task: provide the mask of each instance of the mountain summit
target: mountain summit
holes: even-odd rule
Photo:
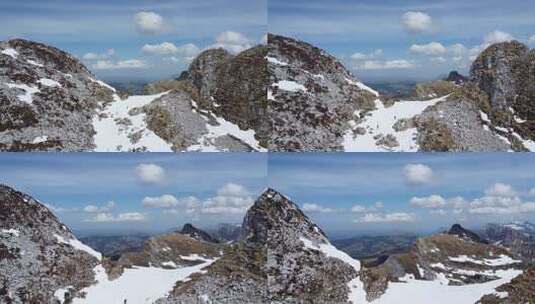
[[[459,224],[454,224],[452,226],[448,232],[449,235],[455,235],[458,237],[475,242],[484,244],[488,244],[488,241],[483,239],[477,234],[471,231],[464,228]]]

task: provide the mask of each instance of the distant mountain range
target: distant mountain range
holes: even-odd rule
[[[0,301],[4,303],[162,303],[410,303],[418,304],[440,303],[530,303],[535,301],[533,286],[535,271],[522,251],[505,244],[503,240],[516,240],[507,230],[520,231],[532,236],[532,225],[528,223],[489,226],[487,235],[492,242],[459,225],[453,225],[449,231],[424,237],[358,238],[331,243],[320,228],[303,213],[295,203],[274,189],[266,189],[246,213],[238,238],[230,243],[223,242],[189,223],[179,231],[149,237],[139,246],[139,239],[109,238],[110,242],[118,242],[117,249],[124,244],[136,244],[135,250],[126,250],[114,258],[105,257],[79,240],[43,205],[31,197],[6,186],[0,186]],[[378,255],[374,263],[371,259],[359,260],[336,248],[335,243]],[[362,241],[370,248],[364,251],[355,246]],[[97,243],[106,243],[103,237]],[[230,227],[224,225],[227,234]]]

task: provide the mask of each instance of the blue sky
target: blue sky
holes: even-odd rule
[[[476,55],[481,48],[491,42],[514,38],[526,42],[532,37],[531,44],[535,43],[535,2],[520,0],[503,1],[499,0],[403,0],[334,0],[330,1],[314,0],[270,0],[268,6],[268,28],[270,32],[282,34],[304,40],[327,50],[343,60],[346,65],[358,76],[368,81],[416,79],[432,79],[456,69],[466,73],[472,57]],[[432,42],[440,43],[443,48],[433,48]],[[412,45],[427,46],[426,48],[417,47],[410,50]],[[356,52],[362,56],[353,56]]]
[[[514,220],[535,220],[535,159],[528,154],[502,154],[340,153],[333,154],[327,153],[252,154],[248,153],[144,154],[43,154],[1,153],[0,158],[0,181],[30,194],[49,206],[66,224],[78,231],[87,233],[162,232],[192,222],[199,226],[209,228],[221,222],[241,223],[246,210],[265,187],[269,186],[280,191],[302,207],[304,211],[333,237],[372,233],[431,232],[458,222],[472,228],[488,222],[508,222]]]
[[[23,38],[46,43],[70,52],[80,58],[89,53],[93,53],[103,63],[97,66],[97,60],[88,60],[84,61],[97,75],[105,79],[136,78],[152,79],[168,77],[177,74],[187,66],[190,57],[198,51],[213,45],[222,33],[231,32],[239,35],[224,35],[219,38],[219,45],[233,48],[250,46],[259,43],[266,31],[266,0],[201,0],[197,1],[179,0],[51,0],[44,1],[32,0],[19,1],[13,0],[2,0],[0,4],[0,40],[12,38]],[[158,53],[141,51],[144,45],[160,45],[165,42],[172,43],[176,48],[168,48]],[[191,43],[198,49],[184,47]],[[143,12],[148,14],[135,16]]]

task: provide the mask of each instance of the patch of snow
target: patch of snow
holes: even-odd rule
[[[34,65],[40,67],[44,67],[44,65],[33,60],[27,60],[28,63],[32,65]]]
[[[111,90],[114,92],[116,92],[116,89],[111,86],[100,80],[97,80],[93,78],[88,78],[93,82],[94,82]]]
[[[168,261],[160,263],[164,266],[170,267],[177,268],[177,266],[175,262],[171,261]]]
[[[93,119],[93,126],[96,132],[94,138],[96,147],[94,151],[103,152],[130,151],[136,149],[145,148],[149,151],[154,152],[172,152],[171,145],[167,143],[153,132],[147,128],[145,121],[145,113],[140,113],[137,115],[129,115],[129,111],[133,109],[142,107],[168,93],[168,92],[158,94],[150,95],[131,96],[124,100],[120,99],[118,95],[114,94],[114,102],[110,103],[100,114],[106,117],[101,118],[97,114]],[[141,137],[136,143],[132,143],[129,135],[137,132],[141,132]],[[118,124],[117,121],[126,119],[130,121],[132,125],[126,125]]]
[[[512,134],[522,143],[525,148],[532,152],[535,152],[535,141],[533,141],[529,139],[525,139],[520,136],[520,135],[515,132],[515,133]]]
[[[37,88],[28,86],[29,85],[23,84],[19,84],[7,83],[6,85],[10,88],[14,88],[21,89],[25,91],[25,93],[17,96],[17,98],[21,101],[31,104],[33,103],[33,99],[32,95],[41,91]]]
[[[273,94],[272,90],[268,89],[267,92],[267,99],[270,100],[275,100],[274,96],[273,98]]]
[[[277,59],[277,58],[267,56],[264,58],[266,58],[268,62],[274,64],[282,66],[287,66],[288,64]]]
[[[17,59],[17,57],[19,54],[15,49],[11,48],[9,48],[2,50],[0,53],[6,55],[7,55],[15,59]]]
[[[522,262],[520,260],[516,260],[508,256],[502,254],[496,258],[492,259],[475,259],[466,255],[461,255],[457,257],[449,257],[449,260],[456,262],[464,263],[465,262],[483,265],[492,266],[501,266],[513,264]]]
[[[68,287],[61,288],[55,291],[54,293],[54,297],[60,301],[60,303],[64,303],[65,299],[65,295],[69,290],[73,286],[66,286]]]
[[[408,301],[412,304],[428,304],[475,303],[484,295],[494,293],[496,287],[507,283],[523,272],[519,270],[499,270],[494,273],[499,279],[484,283],[463,285],[459,286],[451,285],[444,285],[442,279],[431,281],[417,280],[408,275],[402,279],[406,282],[389,282],[388,287],[383,295],[378,299],[371,303],[384,304],[394,304],[403,303]],[[364,300],[357,303],[370,303]]]
[[[125,268],[123,274],[118,278],[110,281],[105,270],[101,265],[96,266],[94,270],[97,283],[82,290],[87,294],[84,299],[78,298],[73,299],[73,304],[81,304],[124,303],[125,299],[128,304],[138,304],[153,303],[158,299],[167,296],[178,281],[188,281],[191,274],[196,273],[203,272],[203,269],[211,264],[216,260],[209,260],[205,262],[197,265],[175,269],[167,269],[151,267],[141,267]]]
[[[16,237],[19,237],[20,233],[19,230],[18,230],[11,228],[9,229],[3,229],[0,231],[4,234],[9,234]]]
[[[373,94],[378,97],[379,97],[379,93],[371,88],[360,82],[357,82],[352,80],[348,78],[345,78],[348,83],[352,85],[354,85],[358,87],[362,90],[365,90]]]
[[[300,237],[300,239],[303,243],[305,247],[310,249],[317,250],[321,252],[326,256],[338,259],[348,264],[354,268],[357,272],[360,271],[360,262],[354,259],[344,252],[341,251],[329,243],[320,243],[314,244],[313,241],[303,237]]]
[[[383,152],[387,151],[408,152],[413,152],[418,150],[418,146],[416,142],[417,131],[415,127],[399,132],[393,129],[393,125],[400,119],[409,119],[421,114],[427,107],[432,106],[448,97],[446,96],[425,101],[403,101],[395,102],[391,107],[385,107],[379,99],[375,100],[376,110],[369,112],[367,116],[363,118],[364,122],[354,126],[366,128],[366,133],[362,135],[355,135],[352,129],[346,131],[343,140],[343,147],[346,152]],[[385,136],[389,134],[393,135],[398,140],[399,146],[391,148],[376,145],[375,136],[381,134]]]
[[[307,90],[305,86],[294,81],[282,80],[272,85],[273,87],[277,87],[282,90],[293,92],[302,91],[306,92]]]
[[[48,136],[44,135],[43,136],[39,136],[33,139],[32,144],[36,144],[40,143],[45,142],[48,140]]]
[[[214,116],[218,125],[205,124],[208,132],[199,139],[198,144],[188,147],[187,151],[210,152],[221,152],[214,144],[215,139],[222,136],[229,135],[237,138],[242,141],[256,151],[263,152],[267,151],[265,148],[261,147],[259,141],[255,137],[255,130],[241,130],[238,125],[228,121],[221,117]]]
[[[198,254],[189,254],[191,255],[184,256],[180,255],[180,257],[182,260],[193,261],[208,261],[211,259],[207,259]]]
[[[54,80],[46,78],[42,78],[37,82],[45,86],[54,87],[61,87],[61,84],[58,82]]]
[[[69,245],[78,250],[84,251],[85,252],[93,256],[99,260],[100,261],[102,260],[102,256],[101,254],[90,247],[84,244],[77,239],[75,238],[70,239],[66,239],[58,234],[54,234],[55,237],[59,243],[65,244]]]
[[[484,112],[480,110],[480,116],[482,121],[485,122],[489,123],[491,122],[487,114]]]

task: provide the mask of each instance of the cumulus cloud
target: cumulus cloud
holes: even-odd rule
[[[109,59],[110,58],[115,55],[115,50],[113,49],[108,49],[105,53],[101,53],[101,54],[90,52],[83,55],[82,59],[86,60],[86,61],[105,60]]]
[[[134,222],[145,221],[147,217],[143,214],[138,212],[128,212],[126,213],[119,213],[118,215],[114,215],[110,213],[99,213],[97,214],[92,218],[85,221],[89,222],[98,222],[102,223],[107,222]]]
[[[109,201],[109,202],[102,206],[98,206],[93,204],[88,205],[84,207],[83,211],[89,213],[99,213],[108,212],[112,210],[116,207],[116,203],[113,201]]]
[[[528,45],[533,46],[531,47],[535,47],[535,35],[532,35],[528,40]]]
[[[330,208],[321,206],[317,204],[309,203],[305,203],[304,205],[303,203],[302,209],[304,212],[313,213],[330,213],[335,211],[335,209]]]
[[[357,52],[351,55],[351,59],[354,60],[360,61],[361,60],[368,60],[380,57],[383,55],[383,51],[382,49],[378,49],[368,54],[361,53]]]
[[[411,206],[415,207],[428,208],[436,209],[437,208],[444,208],[446,205],[446,201],[442,196],[438,195],[429,195],[431,196],[423,197],[415,197],[411,198],[410,202]]]
[[[414,44],[408,49],[413,53],[429,55],[434,56],[443,54],[447,52],[447,49],[441,43],[437,42],[431,42],[427,44],[417,45],[419,44]]]
[[[238,32],[230,31],[226,31],[219,34],[216,38],[215,44],[214,44],[208,48],[223,48],[227,50],[232,53],[238,53],[253,46],[253,43],[243,34]]]
[[[161,33],[164,29],[164,21],[163,17],[158,14],[154,12],[147,11],[143,11],[138,13],[134,16],[134,23],[136,28],[140,33],[145,34],[156,34]]]
[[[201,51],[196,45],[191,43],[176,47],[176,45],[170,42],[164,42],[159,44],[146,44],[141,48],[144,53],[156,55],[177,55],[182,56],[187,58],[191,58],[197,55]]]
[[[407,60],[401,59],[396,60],[385,60],[387,61],[379,60],[367,60],[357,64],[354,66],[358,69],[367,70],[389,70],[406,69],[410,69],[416,66],[413,62]]]
[[[142,205],[146,207],[163,208],[165,212],[174,214],[182,212],[188,213],[207,214],[244,214],[248,208],[252,205],[254,201],[248,190],[243,185],[229,183],[218,189],[216,195],[212,197],[203,200],[193,196],[178,198],[170,194],[166,194],[154,197],[145,197],[142,201]]]
[[[97,70],[108,70],[131,69],[143,69],[149,67],[144,61],[137,59],[130,59],[128,60],[121,60],[117,61],[107,60],[100,60],[91,66]]]
[[[368,206],[368,207],[358,204],[352,206],[351,211],[354,213],[375,212],[378,211],[382,209],[383,209],[384,205],[381,201],[377,201],[379,202],[375,202],[372,206]]]
[[[155,164],[149,163],[145,163],[137,166],[135,169],[136,174],[141,181],[148,184],[163,184],[166,180],[166,175],[165,170],[161,167]]]
[[[403,171],[406,179],[410,184],[420,185],[433,183],[434,179],[434,175],[433,171],[429,166],[422,164],[409,164],[404,167]]]
[[[435,27],[431,16],[425,13],[417,11],[410,11],[402,15],[401,22],[405,30],[411,33],[423,33],[432,32]]]
[[[431,58],[430,61],[433,65],[440,65],[445,63],[448,61],[443,57],[433,57],[435,58]]]
[[[484,38],[484,44],[490,45],[496,43],[505,42],[509,41],[514,40],[514,38],[511,34],[497,30],[495,30],[495,31],[487,33]]]
[[[502,183],[496,183],[489,187],[485,190],[485,195],[490,196],[494,196],[513,197],[517,195],[517,191],[510,185]]]
[[[368,213],[361,217],[353,221],[359,223],[374,223],[397,222],[414,222],[415,218],[412,214],[401,212],[395,213],[388,213],[384,214],[378,213]]]

